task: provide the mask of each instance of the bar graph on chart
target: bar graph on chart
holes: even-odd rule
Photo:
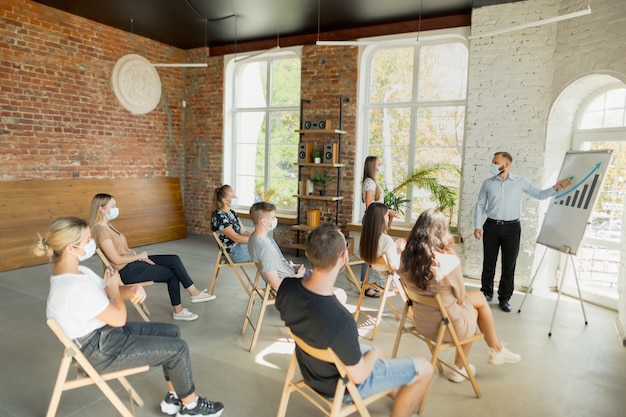
[[[592,201],[592,197],[599,184],[600,174],[596,172],[600,169],[602,163],[597,163],[591,171],[584,176],[584,178],[572,186],[564,193],[554,196],[553,202],[556,204],[573,208],[588,210]]]
[[[601,192],[606,172],[611,160],[612,150],[596,150],[592,151],[567,151],[562,166],[557,178],[562,179],[569,178],[571,184],[553,196],[545,216],[537,241],[539,243],[558,250],[566,250],[570,254],[576,254],[595,205]]]

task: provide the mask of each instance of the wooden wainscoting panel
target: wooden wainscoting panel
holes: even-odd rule
[[[48,259],[33,257],[31,249],[37,238],[37,233],[44,234],[50,221],[54,218],[64,216],[77,216],[88,220],[91,200],[96,193],[108,193],[114,196],[120,209],[120,217],[111,223],[125,235],[131,247],[178,239],[186,237],[186,231],[180,183],[178,178],[158,177],[160,178],[122,179],[95,179],[0,181],[0,265],[0,271],[45,263]]]

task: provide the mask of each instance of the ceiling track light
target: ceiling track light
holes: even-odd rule
[[[522,24],[488,32],[470,35],[467,39],[477,39],[487,37],[491,37],[506,33],[512,32],[529,28],[541,26],[543,25],[571,19],[591,14],[591,9],[589,4],[587,8],[579,11],[536,21]]]

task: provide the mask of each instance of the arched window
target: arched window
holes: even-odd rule
[[[297,171],[294,163],[297,159],[298,135],[299,119],[301,60],[299,48],[290,48],[277,53],[239,61],[232,56],[226,68],[224,148],[224,180],[233,186],[238,196],[237,207],[246,209],[255,202],[271,198],[278,211],[287,212],[291,211],[295,212],[296,202],[293,195],[297,193]]]
[[[582,243],[582,249],[577,256],[579,279],[582,289],[587,293],[617,301],[617,289],[620,258],[620,245],[622,233],[622,223],[626,190],[626,88],[621,84],[607,87],[591,96],[583,103],[577,115],[573,135],[573,149],[586,150],[613,149],[613,159],[608,169],[603,187]]]

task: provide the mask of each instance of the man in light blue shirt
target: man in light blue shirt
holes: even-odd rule
[[[509,301],[514,289],[514,277],[516,262],[519,251],[521,230],[520,219],[522,212],[522,198],[524,193],[533,198],[541,200],[549,198],[559,190],[570,186],[570,179],[561,180],[551,187],[543,190],[535,187],[527,178],[510,173],[510,168],[512,164],[512,156],[507,152],[496,152],[492,158],[491,172],[493,176],[484,181],[478,196],[474,218],[474,237],[479,240],[483,237],[483,246],[484,254],[481,281],[481,290],[488,301],[492,301],[495,272],[499,249],[502,253],[502,271],[498,290],[499,306],[505,312],[511,312]],[[487,217],[481,229],[480,225],[483,221],[483,215]]]

